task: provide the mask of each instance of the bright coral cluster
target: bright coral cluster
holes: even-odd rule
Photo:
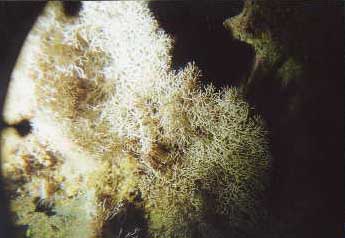
[[[29,118],[33,128],[31,135],[21,138],[12,131],[3,133],[4,160],[3,167],[8,189],[12,196],[12,209],[16,217],[15,223],[30,225],[27,232],[30,237],[107,237],[109,233],[116,237],[124,237],[124,231],[136,236],[163,237],[190,237],[222,232],[208,217],[219,216],[229,228],[241,233],[255,225],[262,212],[262,196],[266,188],[270,157],[264,124],[244,100],[236,88],[226,88],[218,91],[211,86],[204,88],[198,82],[200,73],[193,62],[176,72],[171,69],[170,49],[174,46],[172,39],[161,30],[144,2],[119,1],[115,2],[84,2],[79,17],[68,17],[63,14],[61,3],[50,2],[32,30],[21,53],[20,62],[31,62],[23,67],[18,64],[14,72],[14,85],[20,85],[23,80],[33,86],[27,97],[34,97],[30,112],[14,110],[16,86],[12,87],[5,116],[10,123],[25,117]],[[114,229],[109,231],[109,223],[129,203],[138,209],[144,210],[147,224],[132,230]]]

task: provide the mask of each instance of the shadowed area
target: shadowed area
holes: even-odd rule
[[[147,238],[147,221],[145,217],[145,213],[144,209],[136,207],[134,203],[125,202],[123,208],[111,219],[104,225],[103,230],[103,236],[106,238],[110,238],[114,237],[121,238],[135,237],[142,238]]]
[[[286,237],[333,237],[342,233],[343,213],[343,162],[344,100],[343,96],[344,80],[343,60],[344,44],[343,21],[344,7],[342,3],[329,1],[292,4],[287,2],[267,1],[271,3],[262,11],[262,17],[253,15],[252,30],[255,34],[263,30],[275,30],[278,43],[286,49],[281,59],[254,78],[246,89],[248,100],[267,121],[271,134],[271,147],[275,160],[269,204],[274,219],[284,225],[280,232]],[[150,7],[162,28],[174,37],[173,62],[175,69],[182,67],[189,61],[195,61],[202,71],[204,84],[211,82],[217,86],[239,85],[246,82],[252,66],[255,52],[248,44],[230,38],[222,23],[225,19],[239,14],[244,6],[239,2],[209,1],[193,2],[158,1],[150,3]],[[292,80],[286,85],[281,80],[282,73],[288,66],[288,57],[294,57],[302,66],[303,74],[288,75]],[[276,15],[271,18],[270,6],[276,9]],[[281,229],[273,225],[273,233]]]
[[[0,2],[0,36],[1,34],[0,43],[0,84],[1,82],[0,91],[0,111],[2,112],[11,73],[22,45],[36,18],[44,7],[45,2]],[[24,229],[19,228],[14,231],[11,229],[12,225],[10,222],[10,217],[8,207],[8,200],[6,195],[3,190],[3,185],[1,180],[0,182],[0,233],[2,237],[12,237],[16,234],[18,235],[23,233]],[[1,130],[7,125],[1,123]]]
[[[46,2],[0,2],[0,55],[1,53],[0,62],[0,110],[2,113],[11,73],[15,64],[24,41],[39,14],[45,6]],[[8,206],[8,199],[3,189],[3,184],[0,179],[0,237],[23,237],[26,230],[26,226],[17,227],[13,230],[12,227]],[[64,3],[66,14],[73,16],[77,15],[81,6],[80,2],[77,1],[73,2],[68,2]],[[24,136],[30,133],[31,127],[28,121],[25,120],[15,125],[11,125],[18,131],[20,135]],[[8,126],[9,126],[0,119],[0,130],[1,130]]]
[[[207,1],[153,1],[149,3],[149,7],[163,29],[174,38],[175,42],[172,50],[173,62],[173,66],[176,70],[183,67],[189,62],[194,61],[201,70],[203,76],[201,80],[204,84],[211,83],[218,87],[222,87],[239,85],[240,81],[245,78],[251,66],[254,54],[253,50],[248,44],[233,39],[222,23],[228,18],[236,15],[241,12],[243,5],[242,1]]]
[[[82,7],[82,3],[79,1],[63,1],[63,5],[65,14],[68,16],[78,16],[78,14]]]
[[[271,149],[275,160],[270,202],[269,203],[274,219],[285,226],[281,231],[281,237],[339,237],[343,234],[344,210],[344,188],[343,183],[344,153],[344,71],[343,66],[344,40],[344,5],[339,2],[326,1],[311,3],[300,3],[290,4],[278,1],[261,1],[248,4],[247,14],[239,26],[241,33],[249,32],[248,36],[254,32],[258,35],[268,32],[273,35],[276,43],[281,47],[278,51],[281,57],[276,60],[269,55],[260,59],[265,62],[251,80],[247,94],[248,100],[267,121],[271,134]],[[292,67],[290,62],[295,62],[296,66]],[[267,54],[273,53],[268,49]],[[250,25],[253,29],[247,30]],[[278,231],[277,227],[272,229]]]

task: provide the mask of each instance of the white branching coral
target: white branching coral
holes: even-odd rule
[[[252,110],[235,88],[216,90],[211,86],[203,88],[198,81],[200,72],[194,64],[190,63],[178,72],[172,71],[170,51],[173,44],[172,39],[161,30],[149,11],[145,2],[125,1],[109,2],[84,2],[78,17],[65,17],[60,2],[49,2],[30,33],[21,57],[31,63],[23,68],[18,64],[13,74],[17,81],[25,79],[33,85],[31,94],[34,102],[29,115],[34,131],[24,139],[4,135],[6,141],[13,137],[15,149],[8,149],[3,164],[7,181],[21,180],[21,185],[8,183],[9,190],[16,194],[12,209],[19,217],[18,224],[29,224],[31,237],[104,237],[104,226],[118,213],[121,205],[130,202],[145,210],[149,235],[153,237],[192,237],[208,228],[209,232],[217,232],[207,217],[218,216],[230,227],[249,227],[256,223],[261,205],[261,197],[266,188],[270,158],[263,121],[257,116],[252,116]],[[34,203],[37,199],[49,205],[55,214],[49,216],[36,211]],[[5,112],[12,121],[29,114],[25,111],[12,113],[11,106],[16,97],[11,97]],[[48,221],[41,233],[38,228]],[[33,169],[25,171],[26,165]],[[11,143],[3,143],[8,148]]]

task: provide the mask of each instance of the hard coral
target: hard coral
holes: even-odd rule
[[[58,162],[53,166],[46,166],[42,174],[37,167],[29,176],[19,169],[17,173],[24,177],[24,188],[40,186],[42,192],[34,195],[27,189],[20,190],[13,202],[13,212],[20,215],[17,224],[28,224],[31,237],[105,237],[112,232],[103,228],[119,213],[123,204],[134,203],[136,208],[144,209],[148,223],[148,234],[153,237],[188,237],[197,236],[207,229],[215,234],[223,231],[209,218],[215,216],[220,217],[226,226],[242,233],[256,225],[262,205],[262,197],[265,191],[270,160],[264,124],[260,117],[252,115],[252,110],[235,88],[217,91],[211,86],[202,89],[198,81],[200,72],[192,62],[178,72],[172,70],[170,52],[172,41],[158,26],[148,10],[146,2],[84,2],[78,17],[66,17],[59,2],[50,2],[27,39],[36,39],[34,47],[36,53],[24,56],[31,59],[25,76],[33,82],[35,103],[34,112],[31,121],[33,128],[32,136],[37,142],[29,144],[29,148],[42,148]],[[35,197],[48,202],[54,214],[47,215],[34,210]],[[41,155],[26,153],[31,156],[30,164],[42,160]],[[20,155],[14,150],[5,163]],[[7,180],[11,180],[14,174],[5,173]],[[21,201],[32,204],[24,208]],[[40,230],[46,220],[45,229]]]

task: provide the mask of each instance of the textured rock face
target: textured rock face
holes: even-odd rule
[[[254,231],[265,214],[263,206],[263,195],[266,190],[271,157],[268,151],[267,134],[262,119],[254,113],[236,88],[226,88],[218,91],[211,86],[203,87],[199,83],[200,71],[192,62],[179,71],[172,70],[170,53],[173,43],[170,37],[160,29],[148,9],[145,2],[84,2],[78,17],[67,17],[58,2],[49,3],[29,35],[13,75],[14,81],[5,115],[9,122],[16,122],[23,118],[29,119],[33,127],[33,132],[22,139],[12,130],[3,133],[3,167],[8,190],[12,197],[12,208],[17,225],[29,225],[27,232],[28,237],[126,237],[130,234],[140,237],[182,237],[221,236],[225,231],[238,237]],[[24,100],[30,100],[30,110],[14,106],[19,103],[15,98],[19,93]],[[17,92],[22,82],[31,87]]]

